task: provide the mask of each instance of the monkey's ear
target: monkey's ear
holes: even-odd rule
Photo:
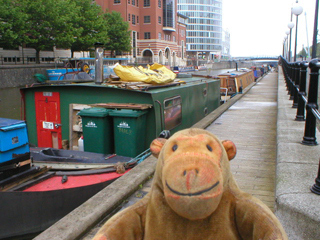
[[[232,141],[228,140],[224,140],[223,142],[222,140],[222,143],[227,153],[228,159],[231,160],[236,156],[236,154],[237,150],[235,145]]]
[[[160,152],[163,146],[167,140],[168,139],[162,138],[158,138],[154,139],[150,145],[150,150],[153,156],[157,158],[158,158]]]

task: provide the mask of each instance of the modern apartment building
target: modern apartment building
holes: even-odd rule
[[[230,53],[230,34],[228,30],[223,30],[222,35],[222,44],[221,59],[228,60],[229,60],[231,56]]]
[[[190,58],[197,59],[202,59],[211,60],[220,59],[222,54],[222,0],[178,0],[178,12],[188,17],[187,36],[187,53]]]
[[[132,49],[131,56],[138,62],[145,60],[148,62],[158,62],[158,63],[170,66],[181,66],[186,65],[187,56],[186,55],[186,37],[187,17],[177,12],[177,0],[96,0],[96,3],[101,6],[104,11],[116,11],[121,13],[121,15],[125,21],[129,22],[130,30],[132,30]]]

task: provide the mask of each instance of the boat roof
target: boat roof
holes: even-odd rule
[[[97,84],[92,80],[54,80],[43,82],[45,83],[34,84],[30,87],[34,88],[39,87],[74,87],[76,86],[106,88],[113,88],[134,91],[144,92],[149,93],[154,93],[156,92],[167,91],[169,87],[170,89],[180,87],[188,87],[188,86],[202,83],[204,81],[218,81],[220,80],[212,77],[204,76],[193,76],[190,74],[189,76],[181,78],[177,78],[173,81],[165,84],[150,84],[142,82],[135,82],[113,81],[106,81],[101,84]],[[20,89],[24,90],[30,88],[28,87]]]
[[[236,70],[227,72],[225,73],[219,74],[218,77],[221,76],[231,76],[233,77],[240,76],[246,73],[251,72],[252,72],[252,70],[243,68],[244,69],[241,69],[237,71]]]

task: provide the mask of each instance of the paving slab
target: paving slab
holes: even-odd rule
[[[240,188],[263,201],[271,210],[274,210],[275,200],[274,194],[275,190],[276,166],[275,168],[276,158],[276,132],[277,110],[277,72],[271,72],[264,77],[254,86],[238,101],[233,105],[210,125],[205,129],[218,136],[222,140],[227,139],[233,141],[237,147],[237,155],[230,163],[232,172]]]
[[[292,108],[293,101],[289,99],[282,70],[283,69],[279,68],[278,85],[278,109],[277,132],[277,166],[276,195],[276,214],[282,223],[287,233],[290,240],[316,240],[320,239],[320,195],[313,194],[310,190],[311,186],[315,183],[319,164],[320,152],[320,145],[312,146],[308,146],[301,144],[304,134],[305,122],[295,121],[297,109]]]

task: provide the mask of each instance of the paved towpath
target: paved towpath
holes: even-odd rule
[[[262,200],[271,210],[274,210],[275,200],[275,193],[276,161],[276,132],[277,110],[277,73],[271,72],[263,78],[254,86],[239,100],[206,128],[206,129],[217,136],[222,140],[228,139],[233,141],[237,147],[237,155],[231,162],[231,170],[240,188]],[[151,188],[152,178],[137,191],[132,195],[122,207],[123,209],[131,205],[143,197]],[[106,219],[94,227],[82,240],[88,240],[92,238],[105,221]],[[201,122],[195,126],[201,128]]]
[[[231,140],[236,144],[237,150],[237,156],[230,162],[232,172],[240,188],[245,191],[257,197],[269,206],[270,209],[274,210],[275,199],[274,192],[275,188],[276,164],[276,133],[277,111],[277,73],[271,72],[262,79],[246,94],[225,112],[208,127],[205,129],[218,136],[222,140],[226,139]]]

